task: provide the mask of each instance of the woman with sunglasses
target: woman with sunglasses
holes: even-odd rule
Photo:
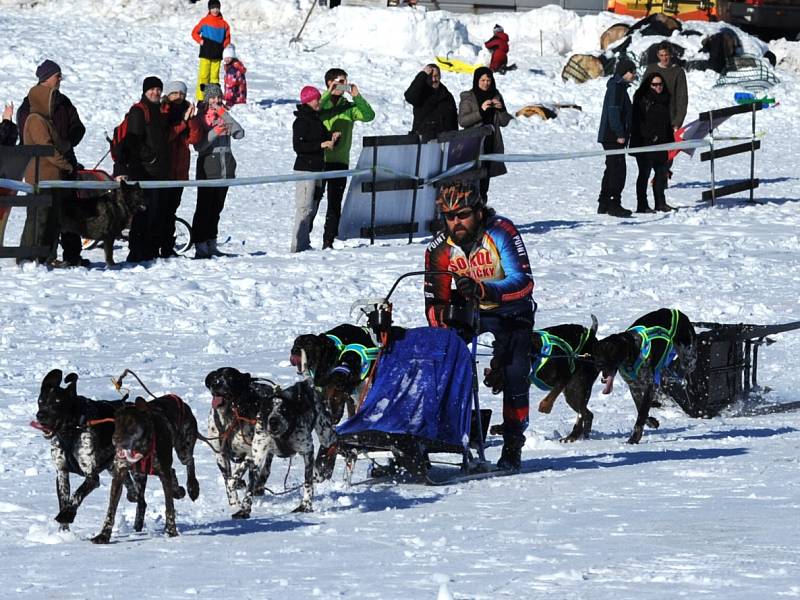
[[[656,71],[644,77],[642,83],[635,93],[633,103],[633,125],[630,147],[641,147],[669,143],[674,141],[670,109],[670,95],[666,88],[663,76]],[[651,171],[655,171],[653,187],[656,211],[667,212],[674,209],[666,204],[665,193],[669,164],[667,150],[634,154],[638,167],[638,175],[636,184],[637,204],[636,213],[651,213],[656,212],[649,207],[647,199],[647,186]]]

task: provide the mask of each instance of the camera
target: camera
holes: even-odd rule
[[[352,89],[352,85],[348,84],[338,84],[333,88],[337,91],[346,92],[350,93]]]

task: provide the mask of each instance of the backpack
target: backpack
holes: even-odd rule
[[[138,101],[131,107],[121,123],[114,129],[112,138],[108,140],[110,144],[110,152],[112,159],[115,163],[123,162],[127,162],[126,141],[130,116],[133,109],[137,108],[141,109],[144,115],[145,124],[149,124],[150,120],[150,109],[143,102]]]

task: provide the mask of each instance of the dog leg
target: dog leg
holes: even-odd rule
[[[147,481],[147,475],[138,473],[133,476],[134,482],[137,492],[136,504],[137,504],[134,522],[134,532],[142,532],[144,525],[145,513],[147,505],[145,501],[145,492]]]
[[[174,503],[172,480],[172,473],[162,471],[159,475],[162,485],[164,493],[165,511],[165,533],[170,537],[174,537],[178,535],[176,524],[176,517]]]
[[[546,414],[550,413],[556,400],[561,392],[565,389],[565,385],[563,384],[554,387],[540,402],[538,408],[539,412]]]
[[[174,499],[179,500],[186,496],[186,491],[179,483],[177,475],[175,469],[170,469],[171,473],[173,494]]]
[[[650,405],[653,393],[652,385],[647,384],[641,387],[633,385],[629,385],[637,408],[637,419],[632,433],[628,440],[628,444],[638,444],[642,437],[645,425],[648,421]]]
[[[105,237],[102,241],[106,265],[110,267],[116,264],[113,258],[114,237]]]
[[[260,497],[264,495],[266,481],[262,479],[261,474],[252,460],[248,459],[245,462],[247,466],[248,472],[249,489],[251,490],[251,496]]]
[[[304,466],[305,468],[304,473],[303,496],[301,503],[293,512],[301,512],[305,513],[309,512],[313,512],[312,502],[313,494],[313,487],[314,465],[313,446],[311,451],[303,453]]]
[[[88,475],[76,491],[73,497],[69,499],[65,507],[59,513],[56,517],[56,521],[62,524],[69,524],[74,521],[78,508],[82,502],[89,494],[100,486],[99,476],[96,472]]]
[[[105,544],[109,543],[112,532],[116,512],[121,495],[123,486],[122,481],[127,470],[127,467],[115,468],[115,472],[112,481],[109,498],[109,504],[106,516],[100,533],[90,540],[95,544]]]

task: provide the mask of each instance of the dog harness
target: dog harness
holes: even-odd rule
[[[148,451],[139,461],[129,464],[132,470],[141,474],[150,475],[154,475],[154,460],[156,448],[156,437],[155,431],[151,437],[150,445]]]
[[[678,313],[677,309],[671,309],[671,324],[669,330],[660,326],[645,327],[641,325],[631,327],[627,330],[638,335],[641,339],[640,351],[631,369],[621,366],[619,370],[625,378],[632,381],[636,379],[643,364],[651,359],[653,341],[663,342],[664,347],[659,358],[656,362],[653,370],[655,386],[659,386],[661,381],[661,371],[673,361],[677,355],[674,345],[673,339],[677,329]]]
[[[347,352],[354,352],[359,356],[361,364],[359,376],[361,381],[366,379],[372,367],[380,352],[381,347],[374,347],[370,348],[360,343],[356,343],[344,344],[340,338],[332,334],[326,334],[328,338],[334,342],[339,353],[338,359],[340,360]]]
[[[590,330],[584,328],[580,341],[576,349],[573,349],[571,345],[563,339],[544,330],[534,330],[533,334],[539,336],[542,346],[540,351],[532,362],[529,380],[538,388],[544,391],[551,391],[552,387],[539,378],[539,371],[547,364],[552,357],[553,347],[561,349],[569,362],[570,373],[573,373],[575,369],[575,358],[582,350],[590,335]]]

